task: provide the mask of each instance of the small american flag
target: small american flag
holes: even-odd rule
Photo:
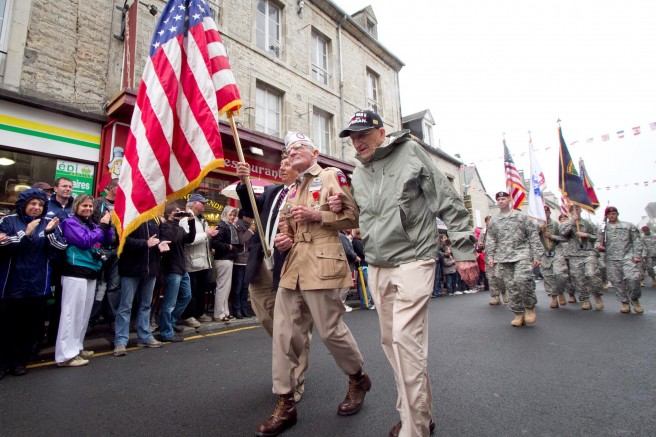
[[[603,134],[602,137],[602,141],[609,141],[609,134]]]
[[[619,139],[624,138],[624,130],[620,130],[622,131],[617,131],[617,135]]]
[[[224,46],[206,0],[169,0],[156,27],[138,93],[120,175],[113,219],[120,236],[119,254],[127,236],[142,223],[162,213],[165,202],[182,197],[197,187],[204,176],[213,169],[225,165],[219,130],[219,114],[226,112],[237,112],[241,106],[240,97]]]
[[[637,126],[632,128],[633,134],[635,136],[640,134],[641,133],[640,130],[640,126]]]
[[[519,209],[526,196],[526,191],[521,177],[510,154],[504,138],[503,142],[504,150],[504,164],[506,180],[506,190],[510,195],[512,199],[512,205],[513,209]]]
[[[569,203],[567,199],[562,196],[561,197],[560,201],[561,203],[561,213],[567,216],[569,215]]]

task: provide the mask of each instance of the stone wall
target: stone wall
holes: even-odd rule
[[[389,132],[400,129],[400,99],[398,93],[398,73],[363,45],[354,35],[341,31],[344,82],[343,95],[343,113],[341,109],[338,24],[318,10],[311,0],[306,1],[302,17],[297,14],[297,0],[283,0],[276,3],[282,8],[280,58],[276,57],[256,46],[256,26],[257,0],[207,0],[218,15],[218,23],[243,100],[243,111],[238,120],[246,127],[255,129],[255,90],[258,83],[275,88],[283,97],[281,138],[287,130],[312,133],[312,113],[315,107],[333,115],[331,154],[339,158],[351,159],[353,150],[345,147],[337,135],[353,113],[366,105],[366,75],[368,69],[379,75],[380,113]],[[95,113],[103,114],[103,105],[114,95],[120,91],[123,43],[112,36],[120,33],[121,13],[116,7],[123,7],[123,0],[33,0],[25,47],[24,63],[20,80],[20,91],[25,94]],[[148,0],[158,7],[160,13],[153,18],[146,7],[139,7],[135,81],[138,85],[146,61],[153,32],[165,4],[164,0]],[[311,36],[314,29],[329,39],[329,81],[325,86],[311,77]]]

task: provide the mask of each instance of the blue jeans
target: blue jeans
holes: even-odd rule
[[[159,326],[161,338],[165,340],[170,339],[174,334],[174,326],[187,306],[191,299],[191,287],[188,273],[180,274],[171,273],[165,276],[164,281],[164,293],[162,306],[160,310],[160,321]]]
[[[357,281],[357,288],[362,309],[370,309],[374,303],[373,298],[369,290],[368,281],[368,267],[363,265],[362,270],[369,306],[368,308],[365,303],[361,282],[358,271],[356,269]]]
[[[120,277],[118,271],[118,259],[116,255],[109,255],[109,259],[104,264],[101,270],[101,275],[97,282],[96,295],[92,309],[91,318],[93,319],[100,316],[102,309],[105,298],[107,302],[107,310],[105,315],[110,316],[111,320],[106,320],[109,322],[113,321],[119,305],[120,297]],[[104,286],[104,291],[103,296],[100,296],[100,291]]]
[[[146,277],[121,277],[121,298],[115,321],[115,346],[122,345],[126,346],[128,342],[132,304],[136,293],[138,292],[139,309],[137,315],[136,326],[138,339],[142,342],[147,342],[154,338],[150,330],[150,316],[151,302],[156,279],[155,277],[150,278]]]
[[[445,277],[445,285],[448,292],[449,293],[453,293],[456,291],[457,279],[456,273],[452,273],[450,274],[446,274]]]
[[[245,314],[248,308],[248,285],[244,286],[244,279],[246,266],[244,265],[233,264],[232,279],[232,300],[231,305],[233,314]]]
[[[435,296],[439,295],[441,292],[442,269],[442,264],[438,261],[436,262],[435,271],[435,275],[433,291],[432,295]]]

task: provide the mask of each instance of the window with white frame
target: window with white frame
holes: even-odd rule
[[[312,77],[324,85],[328,85],[328,62],[329,40],[314,30],[312,32]]]
[[[330,154],[331,131],[331,127],[333,116],[329,113],[315,107],[313,109],[312,132],[313,132],[312,139],[321,154]]]
[[[369,34],[375,38],[377,37],[376,32],[376,26],[374,22],[368,19],[366,21],[366,29]]]
[[[367,107],[375,112],[379,113],[379,76],[371,70],[367,70],[367,85],[366,89],[367,95]]]
[[[269,0],[258,0],[256,17],[256,42],[258,47],[268,52],[277,57],[280,57],[280,30],[281,8]]]
[[[427,144],[433,146],[432,131],[432,127],[430,123],[424,122],[423,125],[423,132],[424,136],[423,141]]]
[[[281,119],[282,97],[282,93],[270,87],[258,83],[256,86],[256,103],[255,126],[256,130],[263,132],[270,135],[280,137],[281,135]]]
[[[9,42],[9,20],[11,16],[10,12],[12,5],[12,0],[0,0],[0,78],[4,78],[5,67]]]

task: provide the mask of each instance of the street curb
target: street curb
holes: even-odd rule
[[[202,322],[200,328],[195,328],[179,325],[184,330],[177,334],[185,338],[200,335],[204,335],[233,329],[236,327],[259,326],[260,322],[255,316],[242,319],[234,319],[228,322]],[[88,329],[84,342],[84,348],[98,353],[103,352],[114,350],[114,335],[109,326],[104,324]],[[30,364],[46,362],[54,360],[55,346],[48,346],[43,348],[34,356],[30,360]],[[138,340],[136,332],[131,330],[128,342],[128,347],[136,346]],[[156,339],[159,339],[159,330],[152,332]]]

